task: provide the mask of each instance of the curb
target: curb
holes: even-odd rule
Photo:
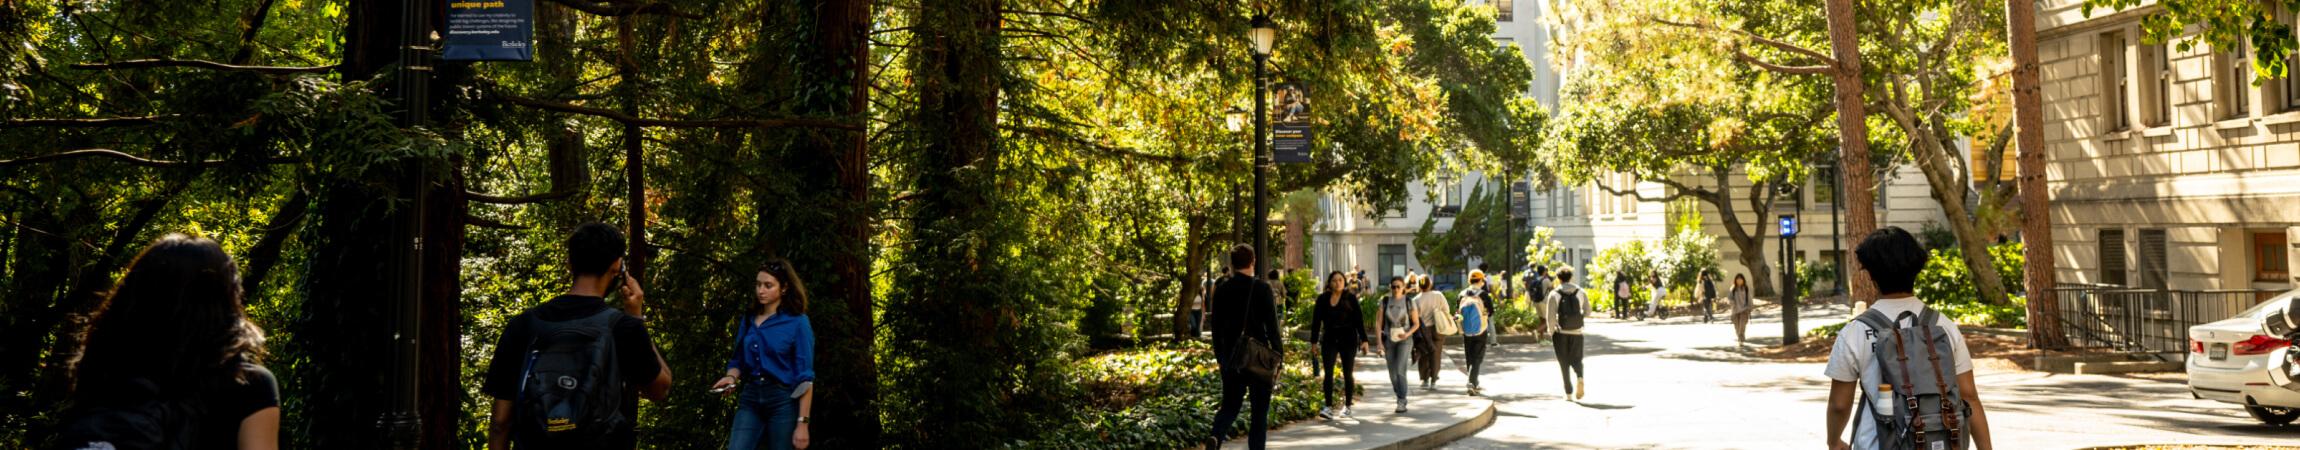
[[[1477,416],[1470,419],[1427,434],[1370,448],[1369,450],[1421,450],[1432,449],[1454,441],[1474,435],[1492,425],[1495,420],[1496,407],[1491,400],[1486,400],[1484,409]]]

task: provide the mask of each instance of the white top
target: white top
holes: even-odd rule
[[[1873,333],[1866,324],[1856,320],[1848,323],[1839,335],[1823,374],[1833,380],[1843,382],[1855,382],[1871,401],[1869,407],[1880,413],[1889,415],[1897,411],[1890,398],[1878,396],[1877,386],[1882,383],[1881,373],[1872,354],[1871,344],[1879,338],[1879,333],[1885,338],[1890,339],[1890,330]],[[1903,327],[1911,326],[1924,305],[1920,300],[1910,297],[1894,299],[1879,299],[1872,308],[1895,320],[1896,324]],[[1944,316],[1936,323],[1943,329],[1953,348],[1954,372],[1960,375],[1973,371],[1973,365],[1969,350],[1957,324]],[[1875,425],[1868,422],[1871,415],[1864,411],[1854,410],[1854,431],[1850,441],[1854,450],[1870,450],[1878,448]],[[1911,359],[1912,371],[1916,364],[1931,364]],[[1904,319],[1902,313],[1909,313]]]
[[[1576,308],[1582,312],[1585,319],[1589,316],[1589,304],[1588,293],[1581,290],[1577,285],[1570,283],[1560,283],[1558,288],[1548,293],[1546,298],[1542,305],[1544,323],[1553,333],[1574,334],[1581,334],[1581,329],[1560,329],[1558,319],[1558,307],[1571,307]],[[1577,302],[1573,305],[1561,305],[1562,299],[1560,292],[1577,292]]]

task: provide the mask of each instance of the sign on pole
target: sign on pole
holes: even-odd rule
[[[1305,87],[1294,83],[1283,83],[1275,88],[1275,109],[1271,112],[1274,124],[1272,139],[1273,158],[1276,163],[1312,163],[1310,147],[1312,133],[1310,125],[1310,106]]]
[[[532,61],[533,0],[449,0],[447,4],[445,36],[441,56],[445,60],[468,61]]]
[[[1531,184],[1521,181],[1512,183],[1511,190],[1511,218],[1521,220],[1530,217],[1530,206]]]
[[[1780,229],[1780,236],[1785,237],[1795,237],[1798,233],[1798,226],[1796,217],[1792,215],[1779,215]]]

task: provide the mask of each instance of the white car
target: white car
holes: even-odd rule
[[[2186,371],[2192,393],[2199,398],[2241,405],[2255,418],[2268,425],[2286,425],[2300,418],[2300,389],[2294,382],[2286,355],[2293,350],[2291,342],[2263,332],[2263,321],[2267,315],[2281,312],[2300,291],[2284,294],[2240,313],[2229,319],[2190,327]]]

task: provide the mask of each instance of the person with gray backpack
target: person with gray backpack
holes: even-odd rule
[[[1826,411],[1829,449],[1886,450],[1962,450],[1975,445],[1982,450],[1992,449],[1986,415],[1975,384],[1970,353],[1956,323],[1941,316],[1913,294],[1913,284],[1926,263],[1927,252],[1909,233],[1897,227],[1887,227],[1867,235],[1854,251],[1881,294],[1871,308],[1846,325],[1839,334],[1824,373],[1833,381]],[[1848,420],[1853,422],[1850,443],[1843,437]]]
[[[644,293],[637,281],[623,271],[625,242],[622,232],[606,224],[592,223],[577,228],[567,241],[567,262],[573,281],[566,293],[527,310],[507,321],[486,371],[481,391],[494,399],[488,430],[488,449],[636,449],[637,398],[664,401],[673,377],[650,337],[643,314]],[[621,294],[621,308],[608,306],[606,295]]]

